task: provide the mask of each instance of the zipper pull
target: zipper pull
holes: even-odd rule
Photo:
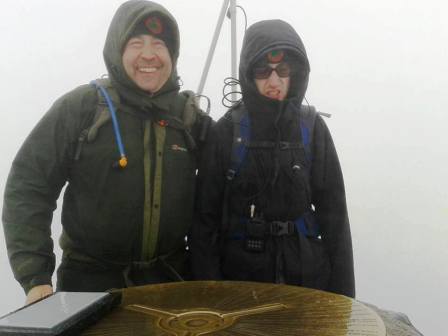
[[[82,147],[87,137],[89,129],[86,129],[82,131],[78,139],[78,142],[75,153],[74,160],[77,161],[79,160],[82,149]]]
[[[251,219],[254,218],[255,210],[255,206],[253,203],[250,207],[250,217]]]

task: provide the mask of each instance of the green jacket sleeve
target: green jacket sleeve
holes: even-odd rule
[[[51,236],[51,224],[52,218],[60,192],[68,178],[70,163],[73,158],[80,124],[80,112],[85,104],[85,98],[81,99],[85,88],[76,90],[60,98],[34,128],[21,147],[12,164],[5,189],[3,209],[3,224],[8,254],[15,277],[27,293],[34,286],[45,284],[51,284],[51,278],[55,265],[55,257],[53,251],[53,242]]]

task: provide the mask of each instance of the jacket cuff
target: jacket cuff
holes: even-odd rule
[[[39,275],[33,276],[26,279],[20,281],[20,283],[25,292],[25,294],[28,294],[29,290],[36,286],[43,285],[48,285],[52,286],[52,282],[51,279],[52,275],[50,274],[41,274]]]

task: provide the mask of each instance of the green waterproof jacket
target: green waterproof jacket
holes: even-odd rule
[[[179,49],[179,32],[174,18],[161,6],[147,1],[128,1],[120,7],[112,20],[104,48],[104,58],[110,75],[106,85],[116,105],[118,122],[129,164],[123,169],[117,167],[116,163],[119,157],[111,119],[99,127],[94,120],[102,107],[97,90],[90,84],[79,87],[57,100],[27,138],[13,162],[4,195],[3,222],[9,258],[16,278],[26,291],[38,284],[50,284],[55,265],[50,227],[57,200],[66,183],[62,213],[63,232],[60,242],[65,258],[109,268],[123,268],[133,262],[150,262],[165,257],[175,270],[179,270],[185,254],[185,239],[192,221],[197,151],[193,150],[192,141],[198,132],[201,115],[190,112],[187,125],[184,106],[186,99],[179,91],[176,65]],[[173,35],[171,55],[173,64],[173,73],[165,85],[155,94],[151,95],[139,89],[126,75],[121,59],[124,46],[137,23],[152,12],[164,17]]]

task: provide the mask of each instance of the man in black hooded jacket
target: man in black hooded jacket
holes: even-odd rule
[[[322,118],[302,103],[307,87],[310,67],[303,43],[294,29],[281,19],[257,22],[246,31],[240,59],[239,78],[242,91],[242,101],[227,112],[212,129],[200,171],[200,190],[198,198],[197,220],[194,226],[191,241],[194,275],[199,279],[219,279],[283,283],[321,289],[353,297],[355,293],[352,246],[343,179],[338,157],[329,131]]]

